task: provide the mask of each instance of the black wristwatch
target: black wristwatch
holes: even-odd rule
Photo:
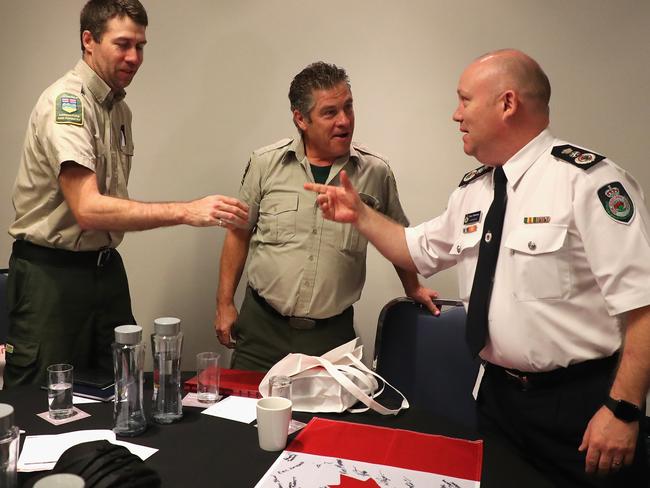
[[[609,396],[605,402],[605,406],[611,410],[615,417],[627,423],[640,420],[642,416],[642,413],[640,408],[634,404],[623,400],[616,400],[610,397]]]

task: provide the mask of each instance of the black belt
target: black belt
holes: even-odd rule
[[[327,321],[335,317],[338,317],[346,312],[348,309],[340,314],[329,318],[319,319],[315,319],[303,317],[286,316],[281,314],[276,310],[260,295],[253,288],[248,286],[252,296],[259,305],[273,315],[279,318],[286,320],[289,326],[295,329],[304,330],[314,329],[317,326],[325,325]]]
[[[97,251],[71,251],[40,246],[24,240],[16,240],[13,244],[13,255],[19,258],[39,263],[64,266],[91,267],[103,267],[117,251],[113,248],[104,248]]]
[[[484,363],[487,371],[493,370],[501,374],[509,381],[520,389],[525,391],[539,388],[556,386],[565,383],[586,378],[592,376],[604,374],[608,375],[614,372],[618,358],[618,352],[611,356],[577,363],[564,368],[560,368],[546,372],[525,372],[514,369],[505,368],[488,362]]]

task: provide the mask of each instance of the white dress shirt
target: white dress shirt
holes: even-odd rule
[[[649,218],[641,188],[629,174],[607,158],[590,167],[573,164],[551,154],[553,147],[568,143],[554,138],[547,128],[505,163],[508,200],[489,313],[489,339],[480,356],[491,363],[524,371],[546,371],[591,359],[609,356],[620,348],[624,333],[620,314],[650,304],[650,259]],[[429,276],[456,263],[460,297],[467,307],[477,261],[483,223],[493,197],[493,172],[488,172],[457,188],[450,197],[446,211],[437,218],[406,230],[407,244],[414,263],[422,275]],[[627,193],[628,211],[635,210],[628,222],[608,215],[606,204],[615,200],[600,199],[597,192],[617,181]],[[590,157],[596,153],[572,146]]]

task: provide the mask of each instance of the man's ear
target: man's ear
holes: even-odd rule
[[[307,127],[308,123],[308,121],[307,120],[299,110],[294,110],[293,113],[293,117],[294,123],[301,131],[305,131]]]
[[[514,115],[518,109],[519,101],[516,93],[512,90],[506,90],[501,96],[500,102],[504,117],[510,117]]]
[[[84,52],[91,54],[92,54],[93,48],[96,43],[90,31],[86,30],[82,32],[82,43],[84,47]]]

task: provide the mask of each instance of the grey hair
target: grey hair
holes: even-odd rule
[[[348,76],[345,70],[332,64],[319,61],[311,64],[306,67],[294,77],[291,83],[288,95],[292,112],[296,110],[301,113],[306,120],[310,121],[310,113],[314,105],[313,90],[330,89],[344,82],[351,88]]]

